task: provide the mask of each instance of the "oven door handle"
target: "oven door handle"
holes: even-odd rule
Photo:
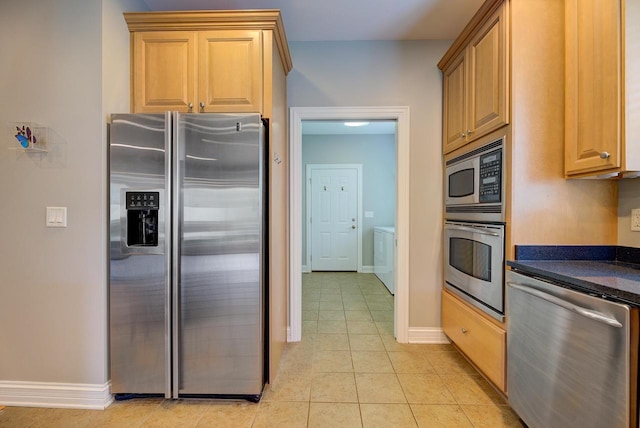
[[[599,312],[584,308],[557,297],[528,286],[511,282],[507,282],[508,286],[546,301],[596,321],[618,328],[622,328],[623,326],[619,321]]]
[[[497,237],[501,236],[500,235],[500,233],[494,232],[481,228],[472,227],[468,226],[450,225],[445,225],[445,229],[450,230],[455,230],[468,232],[482,234]]]

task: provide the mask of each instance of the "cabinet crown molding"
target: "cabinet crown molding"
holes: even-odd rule
[[[286,75],[290,72],[293,66],[282,19],[280,11],[276,9],[265,9],[263,10],[220,10],[153,12],[124,12],[124,17],[130,32],[155,31],[195,31],[240,29],[249,30],[272,30],[275,40]]]
[[[438,67],[441,71],[445,70],[450,64],[465,47],[474,33],[506,0],[486,0],[481,6],[450,47],[439,62]]]

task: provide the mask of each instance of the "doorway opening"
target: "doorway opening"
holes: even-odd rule
[[[393,325],[395,339],[401,343],[408,343],[408,296],[409,286],[408,282],[409,236],[408,224],[409,220],[409,107],[322,107],[318,108],[301,107],[290,109],[290,140],[289,155],[290,163],[289,222],[290,226],[289,285],[289,324],[288,341],[300,341],[302,334],[302,282],[303,260],[303,210],[305,205],[302,195],[302,189],[305,185],[302,159],[303,121],[362,121],[366,120],[391,121],[396,127],[395,164],[396,177],[395,212],[396,267],[395,278],[394,319]]]

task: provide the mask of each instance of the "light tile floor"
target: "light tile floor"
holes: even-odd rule
[[[267,387],[260,403],[186,400],[141,399],[117,402],[102,411],[8,407],[0,412],[0,427],[227,427],[231,428],[356,427],[463,427],[476,428],[523,427],[516,415],[505,402],[451,345],[430,345],[398,344],[393,337],[393,297],[373,274],[337,273],[313,273],[303,275],[303,341],[287,345],[276,380]]]

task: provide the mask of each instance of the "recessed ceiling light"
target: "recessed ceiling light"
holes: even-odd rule
[[[358,127],[365,126],[369,124],[369,122],[362,122],[354,121],[350,121],[348,122],[344,122],[344,125],[347,126],[354,127]]]

